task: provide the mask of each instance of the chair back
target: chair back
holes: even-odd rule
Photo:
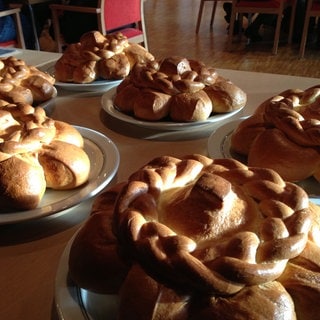
[[[144,18],[144,13],[143,0],[100,0],[98,4],[101,11],[100,21],[99,22],[102,34],[111,33],[118,30],[122,32],[132,42],[141,43],[147,50],[148,48],[147,39]]]
[[[14,23],[16,31],[16,39],[14,39],[4,42],[0,43],[1,48],[2,47],[16,47],[25,49],[25,43],[20,14],[21,11],[20,8],[12,8],[14,9],[1,10],[0,13],[0,17],[12,16]]]
[[[141,13],[141,7],[140,0],[102,0],[101,7],[104,14],[104,21],[106,30],[108,31],[120,28],[124,26],[129,25],[134,23],[138,23],[142,20]]]

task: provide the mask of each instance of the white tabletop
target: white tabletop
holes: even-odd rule
[[[86,201],[70,210],[45,218],[13,224],[0,226],[0,319],[26,319],[39,320],[57,318],[54,303],[55,278],[58,264],[62,253],[67,243],[88,215],[90,211],[91,201]],[[212,124],[198,129],[176,132],[167,132],[139,127],[126,123],[114,118],[101,109],[101,97],[104,92],[92,93],[70,92],[59,90],[58,95],[48,111],[52,118],[62,120],[77,125],[96,130],[106,135],[116,144],[120,154],[120,165],[117,175],[112,183],[126,179],[128,175],[153,158],[160,155],[172,155],[177,157],[192,153],[199,153],[207,155],[207,139],[213,130],[224,123]],[[248,102],[243,111],[237,114],[234,118],[250,114],[258,104],[273,95],[290,88],[299,88],[303,89],[318,84],[320,79],[295,77],[289,76],[226,70],[217,70],[221,75],[230,79],[248,94]],[[38,65],[45,69],[61,55],[27,50],[17,53],[17,57],[22,58],[30,64]]]

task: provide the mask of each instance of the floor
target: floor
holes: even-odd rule
[[[234,38],[234,50],[230,52],[226,50],[227,34],[227,25],[224,19],[224,12],[222,8],[222,3],[219,3],[213,27],[210,30],[210,17],[212,6],[212,1],[205,2],[205,8],[199,33],[195,34],[196,23],[200,0],[145,0],[145,15],[149,46],[149,51],[159,58],[174,55],[200,60],[213,67],[220,68],[283,74],[320,78],[320,47],[316,49],[307,48],[304,60],[298,58],[298,44],[289,45],[281,40],[277,56],[271,54],[272,42],[269,36],[272,30],[264,29],[264,41],[248,45],[245,36],[241,40]]]

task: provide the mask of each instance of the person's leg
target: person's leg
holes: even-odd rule
[[[259,32],[261,26],[264,25],[274,26],[276,16],[271,14],[259,14],[248,27],[245,32],[245,34],[250,40],[254,42],[260,41],[263,39],[262,38]]]

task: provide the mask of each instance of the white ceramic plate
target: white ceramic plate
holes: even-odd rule
[[[150,121],[143,121],[121,112],[114,106],[113,102],[113,98],[116,92],[116,88],[110,88],[102,97],[101,103],[103,110],[113,117],[119,120],[139,126],[152,129],[169,131],[170,130],[186,130],[192,127],[197,127],[208,124],[218,122],[226,119],[234,115],[243,109],[241,108],[232,112],[214,115],[203,121],[191,122],[180,122],[158,121],[154,122]]]
[[[105,91],[113,87],[118,85],[122,80],[113,80],[115,81],[107,80],[97,80],[91,83],[81,84],[73,83],[55,82],[55,86],[61,88],[65,90],[81,92],[86,91]]]
[[[87,128],[75,126],[76,129],[80,132],[84,139],[84,148],[89,157],[91,165],[91,169],[88,182],[82,186],[72,190],[60,191],[47,189],[43,198],[40,204],[36,209],[16,212],[6,212],[0,213],[0,224],[6,224],[25,221],[51,215],[55,213],[63,211],[76,205],[85,200],[94,196],[104,188],[112,179],[115,175],[119,166],[120,158],[118,150],[114,143],[106,136],[96,131]]]
[[[65,90],[80,92],[89,91],[106,91],[106,90],[118,85],[122,80],[97,80],[90,83],[82,84],[75,83],[61,82],[57,81],[55,82],[55,86]],[[47,67],[46,70],[50,75],[54,77],[54,67],[55,63]]]
[[[55,280],[55,303],[59,319],[64,320],[106,320],[104,319],[112,320],[116,320],[116,316],[118,303],[118,299],[117,295],[102,295],[93,293],[78,287],[68,278],[68,262],[70,249],[74,236],[69,242],[64,251],[61,257],[58,267]]]
[[[210,136],[208,140],[208,153],[210,157],[215,158],[233,158],[240,161],[245,163],[245,159],[238,155],[232,152],[230,147],[231,143],[231,136],[234,130],[238,125],[242,121],[247,117],[244,117],[237,120],[226,123],[213,132]],[[312,177],[296,183],[300,186],[308,193],[310,200],[316,204],[320,205],[320,183],[316,181],[313,177]]]

